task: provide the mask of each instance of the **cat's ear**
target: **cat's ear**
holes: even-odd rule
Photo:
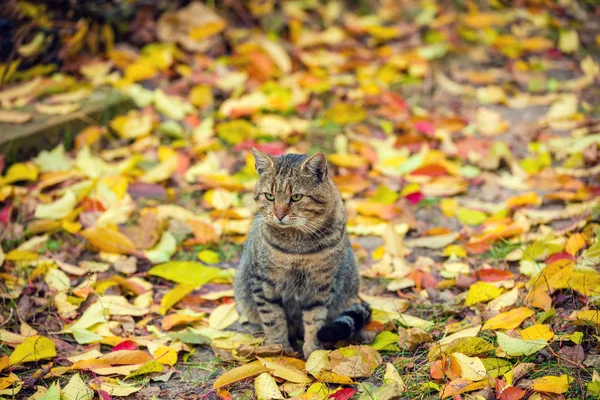
[[[327,163],[327,159],[323,153],[319,152],[310,157],[302,163],[301,169],[310,173],[316,177],[319,181],[323,181],[323,179],[327,176],[328,170]]]
[[[260,151],[253,147],[251,150],[255,160],[255,168],[259,175],[268,169],[274,166],[274,162],[273,158],[269,155]]]

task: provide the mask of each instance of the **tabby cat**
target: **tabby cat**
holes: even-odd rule
[[[290,338],[304,338],[303,351],[305,358],[324,344],[347,339],[362,339],[361,328],[369,321],[371,313],[367,305],[358,301],[359,279],[358,264],[350,246],[346,231],[346,216],[342,200],[336,186],[329,177],[326,158],[321,152],[312,156],[293,154],[273,157],[252,148],[259,179],[254,190],[254,198],[259,208],[245,245],[234,283],[235,297],[239,311],[252,323],[262,325],[268,344],[281,344],[287,352],[291,352]]]

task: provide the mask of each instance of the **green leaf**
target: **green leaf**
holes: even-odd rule
[[[193,285],[197,287],[207,283],[215,279],[216,278],[224,276],[225,270],[213,267],[208,267],[198,262],[188,261],[171,261],[155,266],[148,271],[148,275],[158,276],[177,283],[184,283]]]
[[[65,218],[68,214],[72,212],[78,202],[77,197],[71,190],[67,190],[61,198],[53,202],[45,204],[38,204],[36,207],[34,216],[41,219],[58,220]]]
[[[487,214],[481,211],[464,208],[459,208],[457,212],[457,218],[463,223],[469,225],[480,225],[488,218]]]
[[[501,332],[497,332],[497,337],[499,346],[505,351],[508,356],[521,356],[534,354],[543,348],[547,346],[546,340],[542,339],[530,340],[526,340],[514,338],[508,335]]]
[[[60,386],[57,382],[53,382],[51,386],[50,387],[42,397],[38,398],[38,400],[61,400],[60,390]]]
[[[399,335],[395,333],[388,331],[384,331],[377,335],[371,345],[374,348],[379,351],[399,351],[399,347],[397,346]]]
[[[199,345],[204,344],[208,344],[212,341],[205,336],[195,333],[188,331],[181,331],[179,332],[171,332],[166,335],[170,338],[179,340],[184,343],[189,344],[197,344]]]
[[[148,361],[139,368],[130,374],[126,376],[125,380],[126,379],[137,376],[154,373],[161,372],[164,370],[164,365],[160,363],[157,361]]]
[[[94,392],[85,384],[79,374],[76,374],[71,377],[68,384],[63,388],[62,393],[62,400],[93,400],[94,396]]]
[[[175,237],[169,232],[164,232],[158,244],[153,248],[144,252],[144,256],[154,263],[167,262],[173,255],[177,249],[177,243]]]

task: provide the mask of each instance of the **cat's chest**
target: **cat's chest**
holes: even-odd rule
[[[278,267],[271,269],[270,275],[274,277],[274,281],[276,282],[277,290],[280,294],[286,297],[302,297],[307,293],[311,292],[315,286],[315,282],[319,280],[315,275],[315,271],[305,264],[304,265],[297,263],[291,263],[287,264],[280,264]]]

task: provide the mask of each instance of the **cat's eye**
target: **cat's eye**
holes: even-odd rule
[[[269,193],[263,193],[265,194],[265,198],[270,201],[274,201],[275,200],[275,196],[273,194]]]
[[[303,195],[301,194],[295,194],[291,196],[291,200],[294,202],[296,202],[302,199],[303,197]]]

